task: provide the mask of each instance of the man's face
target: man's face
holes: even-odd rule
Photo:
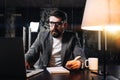
[[[65,24],[64,26],[65,22],[64,24],[62,20],[61,22],[61,19],[54,16],[50,16],[49,21],[50,31],[53,37],[57,38],[61,36],[63,32],[64,28]]]

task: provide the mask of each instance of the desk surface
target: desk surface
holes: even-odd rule
[[[62,74],[62,73],[51,74],[46,70],[42,72],[27,79],[28,80],[101,80],[100,75],[93,73],[89,70],[88,69],[85,69],[81,70],[71,71],[70,73],[66,73]],[[120,80],[120,65],[115,66],[117,65],[113,66],[107,66],[106,68],[107,74],[115,78],[112,79],[106,79],[109,80]],[[25,80],[23,79],[12,79],[14,78],[10,79],[12,78],[7,78],[7,80]],[[0,76],[0,80],[6,80],[6,77],[4,76],[1,78]],[[100,72],[102,69],[102,67],[99,67]]]
[[[62,74],[63,73],[58,74],[60,73],[54,74],[50,74],[49,72],[45,71],[41,73],[40,74],[30,78],[29,80],[90,80],[88,74],[89,76],[89,71],[87,70],[83,71],[83,70],[79,71],[74,71],[69,73],[71,74],[66,73]],[[86,76],[86,77],[85,78],[85,76]]]
[[[62,73],[58,74],[60,73],[55,74],[51,74],[47,71],[43,71],[43,72],[28,79],[29,80],[94,80],[94,77],[98,77],[97,78],[97,79],[95,80],[101,80],[99,79],[98,78],[100,77],[98,74],[93,73],[89,70],[88,69],[84,69],[84,70],[71,71],[69,75],[68,73],[66,74],[60,74]],[[120,66],[110,66],[106,68],[106,70],[108,73],[108,75],[111,75],[117,79],[114,80],[119,80],[120,78]],[[101,68],[102,67],[98,68],[101,69]]]

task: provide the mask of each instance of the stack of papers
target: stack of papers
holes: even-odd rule
[[[48,72],[51,73],[69,73],[71,72],[63,67],[47,67]]]

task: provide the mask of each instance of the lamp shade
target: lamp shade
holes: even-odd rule
[[[116,30],[120,30],[120,0],[86,0],[86,4],[85,8],[82,22],[81,29],[88,30],[98,31],[105,30],[112,30],[110,29],[114,30],[112,29]]]

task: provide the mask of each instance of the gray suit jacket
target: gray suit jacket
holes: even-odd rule
[[[52,51],[52,47],[53,39],[51,33],[48,31],[42,31],[44,32],[40,32],[37,37],[35,41],[29,50],[25,55],[25,58],[28,63],[32,66],[34,65],[37,60],[38,60],[37,64],[39,68],[43,68],[47,66],[48,66],[51,56]],[[84,60],[86,59],[85,56],[84,52],[76,37],[75,33],[69,31],[68,33],[68,31],[64,31],[62,41],[62,47],[61,54],[62,62],[62,66],[66,66],[65,65],[68,60],[75,59],[73,58],[79,55],[81,56],[81,60],[85,61]]]

